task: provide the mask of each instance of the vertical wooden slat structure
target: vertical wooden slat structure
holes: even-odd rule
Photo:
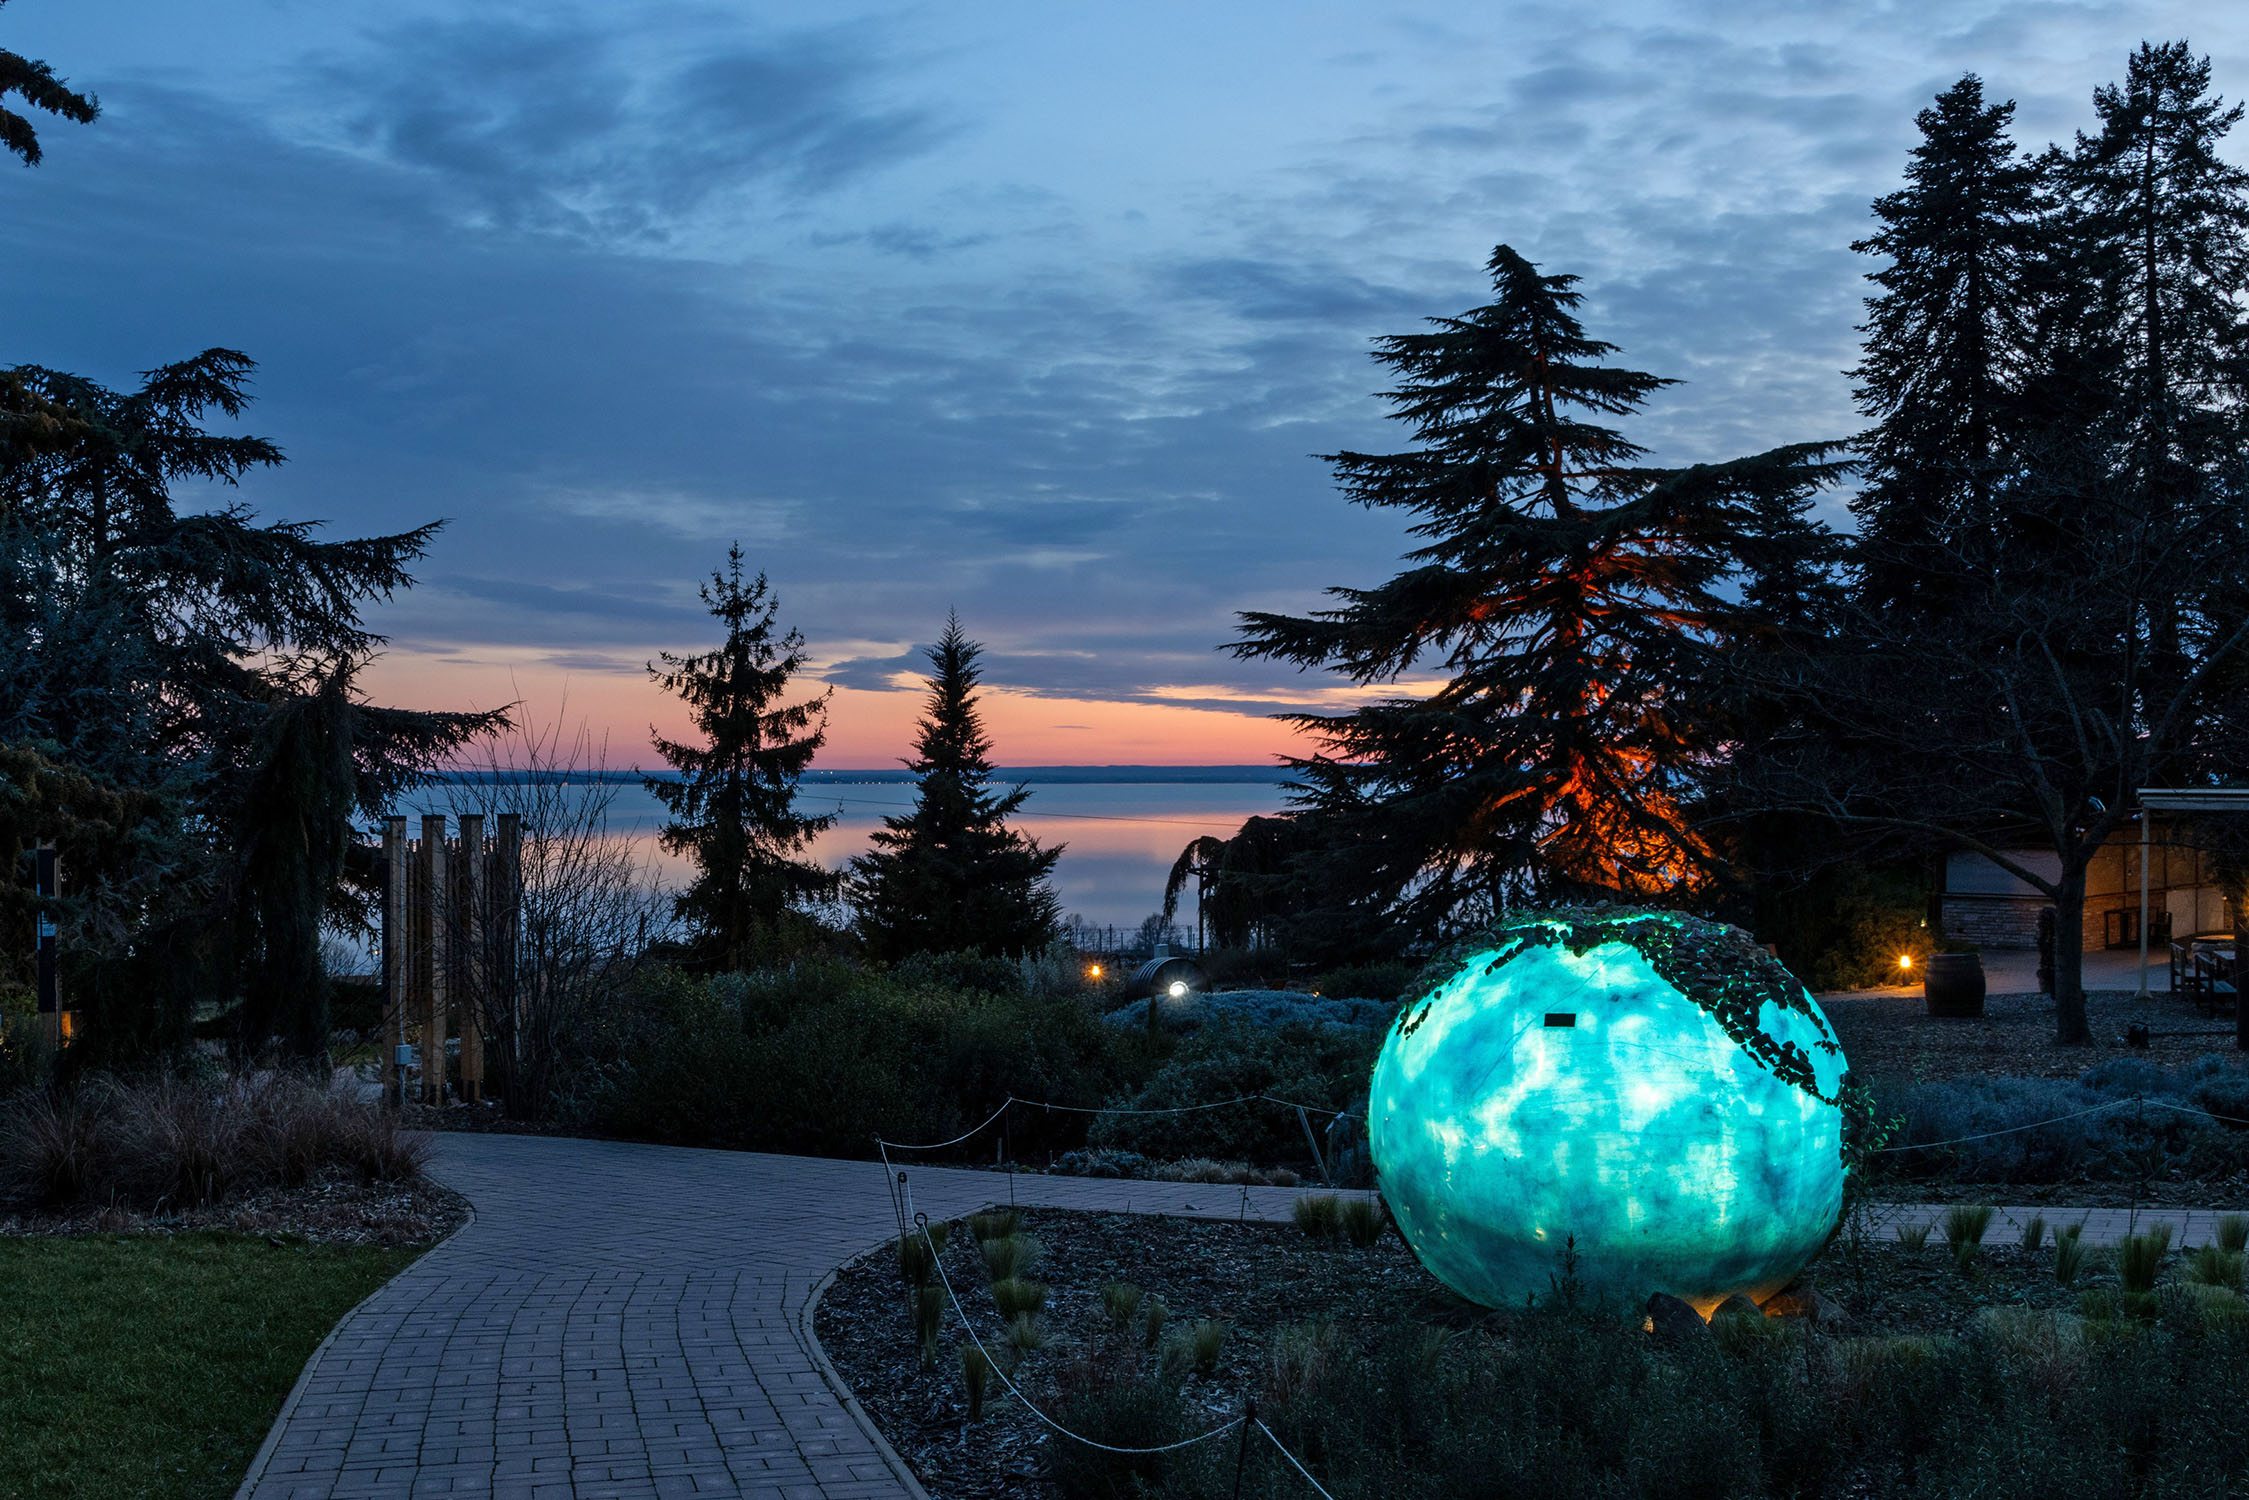
[[[489,840],[480,814],[461,815],[457,840],[448,840],[444,815],[424,815],[419,839],[408,839],[405,817],[385,818],[382,834],[385,866],[382,936],[385,1094],[403,1104],[407,1083],[395,1060],[400,1047],[414,1042],[420,1069],[419,1099],[428,1106],[445,1104],[450,1074],[461,1102],[480,1102],[486,1080],[489,1017],[502,1017],[501,1044],[514,1046],[522,829],[520,815],[502,813]],[[458,1068],[449,1067],[445,1046],[450,1031],[459,1037]]]
[[[483,838],[483,817],[466,813],[459,818],[457,890],[460,902],[457,919],[453,926],[458,945],[455,971],[457,982],[450,991],[458,1005],[459,1063],[459,1093],[464,1103],[480,1103],[484,1077],[482,1001],[485,993],[484,975],[487,959],[485,944],[488,890],[488,857]]]
[[[424,950],[417,968],[423,984],[420,1039],[422,1100],[427,1105],[443,1105],[447,1074],[446,1045],[447,1033],[448,923],[446,910],[447,876],[445,816],[424,815],[419,863],[425,896],[419,904]]]
[[[403,816],[387,816],[383,821],[384,888],[380,936],[383,1009],[381,1028],[381,1081],[386,1101],[402,1102],[402,1076],[398,1064],[398,1050],[405,1043],[407,1017],[403,991],[407,919],[407,822]]]

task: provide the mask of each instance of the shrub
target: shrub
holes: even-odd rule
[[[920,989],[956,991],[995,996],[1012,996],[1025,994],[1024,970],[1016,959],[971,951],[911,954],[891,967],[891,977],[900,984]]]
[[[1351,1110],[1363,1099],[1380,1039],[1379,1032],[1327,1026],[1284,1025],[1277,1028],[1215,1022],[1183,1040],[1140,1090],[1119,1102],[1140,1109],[1170,1109],[1251,1095],[1268,1095],[1324,1109]],[[1254,1100],[1235,1108],[1164,1115],[1102,1114],[1088,1136],[1094,1146],[1131,1150],[1149,1157],[1174,1160],[1197,1157],[1265,1163],[1310,1163],[1311,1152],[1294,1109]]]
[[[295,1075],[266,1073],[204,1080],[162,1076],[128,1082],[95,1076],[66,1089],[21,1094],[0,1110],[0,1196],[58,1209],[98,1203],[145,1211],[177,1211],[205,1207],[239,1192],[297,1186],[328,1173],[369,1181],[402,1181],[420,1174],[429,1149],[426,1138],[408,1133],[383,1106],[342,1089],[323,1089]]]
[[[1178,1378],[1163,1364],[1122,1350],[1069,1361],[1056,1375],[1055,1419],[1066,1428],[1113,1449],[1156,1449],[1190,1435],[1181,1407]],[[1057,1493],[1065,1497],[1120,1497],[1166,1495],[1165,1475],[1174,1467],[1169,1455],[1107,1451],[1063,1439],[1042,1445],[1042,1464]]]
[[[1293,1218],[1298,1228],[1315,1241],[1328,1242],[1338,1237],[1341,1229],[1341,1200],[1334,1194],[1307,1195],[1297,1197],[1292,1207]]]
[[[1326,1390],[1346,1356],[1342,1332],[1333,1322],[1323,1320],[1282,1328],[1273,1339],[1262,1389],[1267,1403],[1284,1405],[1300,1402]]]
[[[1354,1247],[1363,1249],[1370,1248],[1378,1242],[1387,1224],[1387,1212],[1380,1200],[1366,1197],[1357,1197],[1344,1200],[1341,1211],[1341,1227],[1345,1236]]]

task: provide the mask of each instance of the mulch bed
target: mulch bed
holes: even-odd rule
[[[123,1233],[168,1234],[218,1231],[344,1247],[419,1247],[433,1244],[455,1231],[470,1215],[464,1198],[426,1179],[391,1183],[373,1183],[336,1173],[293,1188],[269,1189],[183,1212],[142,1212],[114,1206],[65,1212],[0,1209],[0,1235],[22,1237]]]
[[[1932,1019],[1926,1015],[1919,991],[1902,989],[1893,994],[1826,998],[1819,1003],[1834,1027],[1853,1070],[1866,1078],[1925,1080],[1980,1075],[2076,1077],[2104,1058],[2125,1054],[2173,1067],[2212,1052],[2234,1053],[2229,1019],[2205,1017],[2187,1002],[2160,995],[2144,1003],[2125,991],[2095,991],[2086,996],[2092,1046],[2063,1047],[2054,1040],[2053,1001],[2037,994],[1991,995],[1980,1020]],[[2127,1049],[2122,1041],[2127,1025],[2146,1021],[2156,1034],[2146,1050]],[[2194,1036],[2166,1035],[2178,1032],[2210,1032]]]
[[[1423,1271],[1393,1232],[1370,1250],[1316,1243],[1288,1225],[1026,1209],[1023,1227],[1045,1250],[1032,1275],[1050,1285],[1047,1346],[1024,1357],[1015,1378],[1043,1406],[1053,1394],[1053,1373],[1106,1331],[1099,1289],[1108,1280],[1128,1280],[1167,1301],[1172,1330],[1206,1317],[1228,1321],[1229,1330],[1217,1372],[1188,1380],[1189,1399],[1215,1425],[1238,1412],[1243,1392],[1256,1390],[1276,1331],[1320,1317],[1360,1330],[1412,1320],[1504,1338],[1509,1318],[1464,1303]],[[922,1370],[894,1245],[884,1247],[840,1271],[815,1312],[815,1331],[835,1368],[935,1500],[1052,1496],[1040,1472],[1040,1454],[1052,1436],[994,1381],[981,1425],[969,1426],[960,1370],[962,1334],[950,1311],[932,1369]],[[2071,1307],[2084,1287],[2114,1283],[2096,1253],[2076,1288],[2060,1287],[2051,1273],[2052,1251],[1993,1244],[1970,1276],[1958,1271],[1938,1236],[1916,1253],[1883,1238],[1854,1251],[1840,1246],[1819,1265],[1814,1280],[1849,1316],[1844,1333],[1943,1333],[1960,1331],[1986,1306]],[[966,1225],[955,1227],[943,1263],[989,1348],[1000,1347],[1000,1323]]]

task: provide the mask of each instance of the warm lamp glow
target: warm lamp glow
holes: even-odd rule
[[[1098,980],[1103,976],[1103,968],[1101,964],[1096,963],[1089,966],[1088,973],[1089,979]]]
[[[1901,954],[1898,960],[1898,966],[1901,971],[1910,972],[1913,967],[1913,958],[1911,953]]]

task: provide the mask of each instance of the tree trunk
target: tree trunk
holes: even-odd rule
[[[2244,958],[2249,956],[2249,891],[2235,893],[2233,900],[2234,909],[2232,982],[2235,990],[2236,1047],[2241,1050],[2249,1050],[2249,982],[2249,971],[2245,971]]]
[[[2054,994],[2058,1042],[2065,1045],[2085,1045],[2091,1041],[2083,985],[2083,925],[2085,872],[2082,865],[2066,859],[2055,897],[2054,950]]]

